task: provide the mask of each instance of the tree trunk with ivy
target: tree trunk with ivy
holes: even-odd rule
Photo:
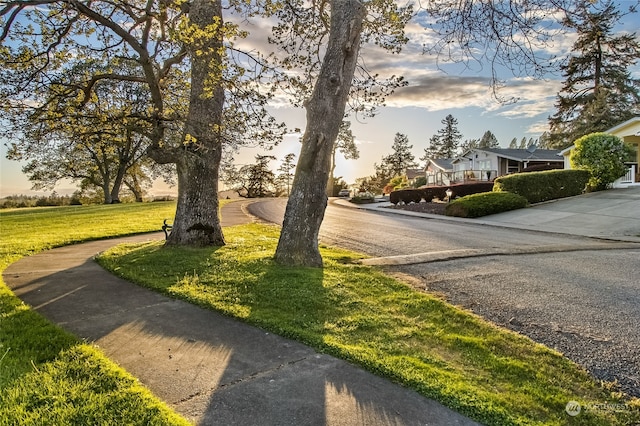
[[[283,265],[321,267],[323,263],[318,247],[318,236],[327,203],[326,189],[328,180],[332,150],[342,122],[356,66],[365,11],[363,4],[357,0],[331,1],[331,17],[329,41],[320,72],[311,97],[305,104],[307,123],[291,192],[287,205],[281,234],[275,256],[276,261]]]

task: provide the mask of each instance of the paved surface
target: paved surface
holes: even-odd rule
[[[15,294],[44,316],[80,337],[96,344],[111,358],[135,376],[155,394],[190,420],[203,425],[469,425],[475,423],[442,405],[335,358],[317,353],[311,348],[184,302],[174,300],[119,279],[101,269],[92,259],[94,255],[118,243],[162,238],[162,233],[62,247],[22,259],[6,268],[3,279]],[[223,226],[247,222],[241,203],[232,203],[222,209]]]
[[[526,208],[475,219],[452,218],[444,218],[439,215],[432,215],[392,209],[386,209],[380,208],[391,204],[387,202],[357,205],[358,208],[370,209],[390,214],[401,214],[437,218],[446,220],[530,230],[600,238],[633,242],[640,242],[640,186],[621,189],[615,189],[587,194],[579,196],[556,200]],[[338,204],[354,207],[355,205],[345,200],[337,200]]]
[[[475,423],[439,404],[342,361],[316,352],[308,347],[189,304],[171,299],[119,279],[101,269],[92,259],[95,254],[121,242],[163,238],[161,233],[64,247],[22,259],[5,269],[4,280],[14,293],[43,315],[79,336],[100,346],[107,355],[137,377],[158,396],[187,418],[204,425],[325,425],[389,425],[466,425]],[[591,194],[470,221],[489,225],[513,227],[629,241],[640,241],[640,188]],[[222,210],[223,226],[229,226],[249,221],[241,203],[231,203]],[[381,210],[379,204],[362,207]],[[391,214],[417,214],[387,210]]]

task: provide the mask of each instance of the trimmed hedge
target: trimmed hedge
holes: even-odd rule
[[[494,183],[493,191],[498,192],[509,192],[520,195],[526,198],[529,203],[536,203],[566,197],[583,194],[590,177],[589,172],[584,170],[552,170],[548,171],[513,174],[497,178]]]
[[[423,196],[423,191],[420,189],[405,189],[401,190],[393,191],[390,194],[390,202],[395,205],[400,202],[404,202],[406,204],[414,203],[418,203],[422,200]]]
[[[484,192],[491,191],[494,185],[492,182],[478,182],[480,183],[457,184],[446,186],[435,186],[423,187],[416,189],[404,189],[391,192],[390,197],[390,203],[397,204],[403,201],[405,204],[418,203],[423,199],[427,202],[431,202],[435,197],[443,201],[446,197],[446,190],[451,189],[453,198]]]
[[[519,195],[507,192],[486,192],[466,196],[449,203],[446,208],[445,213],[448,216],[452,216],[470,218],[474,218],[522,208],[528,205],[526,198]]]
[[[534,172],[554,170],[561,170],[565,167],[563,163],[556,163],[554,164],[540,164],[527,167],[524,168],[520,170],[520,173]]]
[[[454,184],[449,187],[452,191],[452,199],[459,197],[463,197],[469,195],[486,192],[491,192],[495,183],[488,181],[487,182],[483,182],[460,184]]]

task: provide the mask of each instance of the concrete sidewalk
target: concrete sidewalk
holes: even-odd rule
[[[105,354],[135,376],[156,395],[188,419],[203,425],[472,425],[477,424],[438,403],[338,359],[319,353],[306,346],[187,303],[171,299],[118,278],[100,268],[93,260],[94,255],[116,244],[162,238],[164,234],[153,234],[63,247],[22,259],[6,268],[3,279],[15,294],[44,316],[80,337],[99,346]],[[251,219],[244,215],[241,201],[227,205],[222,211],[223,226],[244,223]]]
[[[473,219],[458,218],[393,209],[384,209],[383,207],[392,205],[388,202],[355,205],[343,199],[335,200],[337,204],[391,214],[397,214],[458,222],[505,227],[535,231],[549,232],[630,242],[640,242],[640,186],[621,189],[614,189],[561,199],[535,205],[531,207]]]

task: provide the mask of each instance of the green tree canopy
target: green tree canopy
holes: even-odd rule
[[[496,136],[489,130],[487,130],[483,135],[482,137],[478,143],[478,148],[497,148],[499,147],[499,143]]]
[[[567,63],[561,67],[565,80],[556,102],[556,113],[549,118],[550,130],[549,144],[557,148],[564,148],[571,145],[575,139],[590,133],[604,131],[636,115],[640,110],[640,80],[633,78],[628,69],[636,64],[640,56],[640,47],[635,34],[613,35],[613,27],[623,15],[612,1],[606,1],[603,5],[584,2],[575,14],[568,15],[564,22],[566,26],[576,30],[578,36],[573,46],[573,52]],[[600,6],[599,10],[591,8]]]
[[[414,146],[409,144],[409,141],[407,136],[401,133],[396,133],[392,147],[393,153],[382,158],[381,167],[385,168],[393,176],[405,175],[407,169],[417,167],[417,163],[415,161],[415,157],[411,150]]]
[[[462,135],[457,128],[458,122],[450,113],[440,122],[445,126],[438,130],[436,135],[432,136],[429,143],[429,148],[435,158],[453,158],[457,150],[462,138]]]

